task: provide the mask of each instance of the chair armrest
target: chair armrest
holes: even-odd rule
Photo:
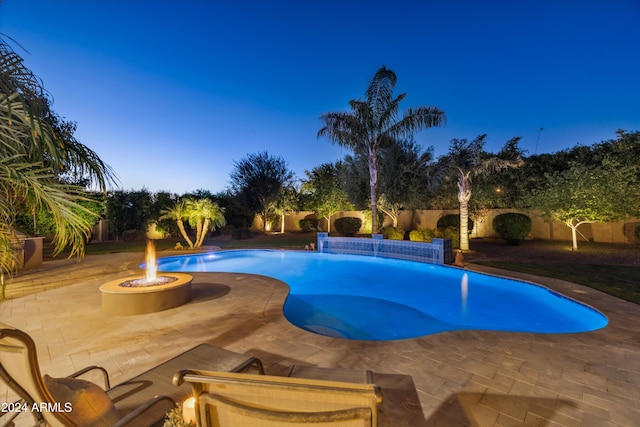
[[[182,369],[174,373],[172,380],[173,385],[176,386],[181,386],[184,382],[184,376],[190,374],[197,374],[198,372],[199,371],[195,371],[186,369]]]
[[[86,373],[94,370],[98,370],[102,373],[105,385],[105,390],[111,389],[110,382],[108,372],[104,367],[93,365],[95,366],[89,366],[85,368],[71,374],[66,377],[76,378]]]
[[[145,412],[157,405],[162,404],[166,404],[168,408],[161,413],[165,414],[170,411],[176,407],[176,403],[171,397],[162,395],[164,396],[157,396],[151,399],[144,404],[140,406],[136,409],[123,418],[118,421],[113,427],[120,427],[125,426],[141,417],[142,420],[147,422],[149,421]]]

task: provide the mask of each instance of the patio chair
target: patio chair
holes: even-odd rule
[[[23,412],[29,412],[35,417],[37,425],[62,426],[107,426],[150,425],[163,420],[164,414],[176,406],[174,400],[166,396],[152,396],[142,405],[126,414],[121,414],[115,407],[108,394],[110,387],[108,372],[104,368],[97,366],[90,366],[64,378],[55,378],[41,375],[35,345],[29,335],[19,330],[0,324],[0,378],[20,396],[21,400],[13,404],[14,408],[21,407]],[[81,375],[94,370],[98,371],[104,379],[104,388],[88,381],[77,378]],[[156,414],[156,419],[150,417],[150,410]],[[4,425],[12,425],[13,416]]]
[[[195,399],[194,413],[184,415],[195,421],[198,427],[237,427],[298,426],[302,424],[310,426],[357,427],[376,427],[378,423],[378,406],[383,400],[375,384],[364,384],[303,378],[295,378],[239,373],[206,372],[189,370],[176,372],[173,379],[174,385],[181,385],[184,381],[191,385]]]

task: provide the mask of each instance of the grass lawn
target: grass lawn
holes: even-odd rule
[[[574,264],[547,262],[524,262],[490,261],[480,261],[476,263],[498,268],[565,280],[584,285],[640,305],[640,267],[630,266],[587,264]]]

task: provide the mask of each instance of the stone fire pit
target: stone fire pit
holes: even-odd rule
[[[192,276],[181,273],[171,273],[159,277],[175,278],[175,280],[165,283],[136,286],[131,284],[144,279],[142,277],[136,276],[118,279],[103,284],[100,288],[102,296],[102,309],[105,314],[120,315],[130,315],[156,312],[176,307],[188,302],[191,298],[191,292]]]

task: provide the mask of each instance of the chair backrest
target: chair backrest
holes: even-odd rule
[[[44,420],[52,427],[72,425],[63,412],[56,412],[56,403],[47,389],[39,368],[35,344],[29,335],[21,331],[0,323],[0,379],[6,383],[10,388],[14,390],[29,408],[31,413],[39,419]],[[39,409],[41,405],[48,405],[40,412],[31,410],[35,404]]]
[[[377,407],[381,402],[381,397],[375,384],[360,384],[330,381],[237,373],[229,373],[198,371],[183,371],[177,375],[182,379],[177,381],[174,375],[174,385],[182,380],[191,384],[196,397],[195,408],[198,426],[230,427],[243,426],[261,427],[282,426],[317,425],[339,427],[377,427]]]

